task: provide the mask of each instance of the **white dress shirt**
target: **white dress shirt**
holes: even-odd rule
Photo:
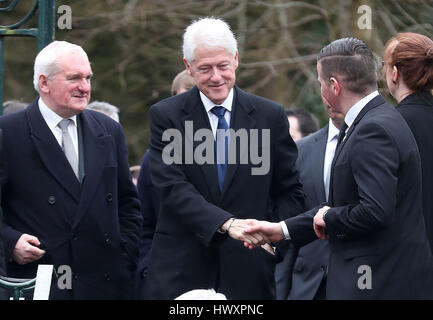
[[[63,118],[61,117],[47,106],[43,101],[42,98],[39,98],[38,103],[40,111],[47,125],[53,134],[61,148],[62,146],[62,131],[58,125]],[[78,145],[77,122],[77,118],[78,117],[74,116],[70,118],[73,121],[69,123],[68,130],[69,134],[71,137],[72,141],[77,157],[78,162]]]
[[[229,127],[230,127],[230,123],[232,107],[234,95],[233,92],[233,88],[232,88],[229,93],[227,97],[223,103],[219,105],[217,105],[214,103],[200,91],[200,97],[203,104],[206,110],[212,130],[215,139],[216,135],[216,132],[218,124],[218,117],[214,114],[211,111],[212,108],[216,106],[220,106],[224,107],[227,111],[225,112],[224,117]]]
[[[327,139],[327,143],[325,151],[324,166],[323,171],[324,175],[323,180],[324,178],[324,182],[326,201],[328,200],[329,193],[329,189],[331,165],[333,160],[338,140],[339,130],[333,123],[331,119],[329,119],[328,135]]]

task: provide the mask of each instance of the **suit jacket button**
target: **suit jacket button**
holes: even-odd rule
[[[106,196],[106,201],[108,202],[112,202],[113,198],[112,193],[108,193]]]
[[[48,197],[48,203],[52,205],[55,204],[56,200],[55,196],[52,195]]]
[[[111,279],[110,275],[109,274],[105,274],[105,279],[106,281],[110,281]]]

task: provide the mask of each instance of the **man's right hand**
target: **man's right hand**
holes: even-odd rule
[[[265,221],[254,221],[245,231],[244,229],[244,234],[253,235],[255,236],[260,235],[264,239],[265,239],[267,243],[274,242],[274,243],[283,240],[285,237],[282,229],[280,223],[273,223]],[[259,245],[249,243],[244,240],[244,246],[251,249]],[[260,245],[264,243],[261,241]]]
[[[22,234],[18,240],[13,251],[12,256],[13,260],[19,264],[23,265],[37,260],[41,258],[45,253],[45,251],[38,248],[40,246],[40,242],[37,237],[26,234]]]

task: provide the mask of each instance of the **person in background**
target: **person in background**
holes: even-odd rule
[[[185,69],[177,74],[173,80],[171,87],[171,95],[174,96],[178,94],[180,94],[189,90],[195,85],[195,81],[193,77],[189,74],[187,70]]]
[[[143,218],[143,226],[141,230],[140,241],[140,253],[139,260],[135,282],[135,298],[140,300],[145,298],[145,285],[153,237],[155,232],[157,217],[160,205],[160,197],[159,193],[152,182],[151,177],[149,163],[149,150],[147,150],[142,159],[139,169],[139,173],[137,181],[137,187],[139,198],[141,202],[141,210]],[[172,81],[171,90],[172,95],[180,94],[194,87],[195,81],[193,77],[185,70],[184,70],[176,75]]]
[[[0,276],[6,277],[6,264],[5,266],[6,259],[4,249],[4,245],[3,234],[1,231],[0,236]],[[8,296],[12,296],[10,291],[9,291],[3,288],[0,288],[0,300],[7,300]],[[3,212],[1,208],[0,209],[0,230],[3,230]],[[1,128],[0,131],[0,155],[2,151],[2,146],[3,134]],[[0,201],[1,199],[1,190],[0,192]]]
[[[319,129],[319,123],[317,118],[313,114],[308,111],[304,109],[292,107],[293,108],[286,109],[286,115],[288,119],[290,126],[290,134],[295,142],[296,141],[311,134],[315,132]]]
[[[86,109],[97,111],[107,115],[117,122],[119,122],[119,108],[109,103],[105,102],[98,101],[94,101],[88,105]]]
[[[3,103],[3,111],[2,115],[6,115],[14,113],[25,109],[28,105],[28,103],[24,103],[20,101],[14,100],[10,100]]]
[[[433,97],[431,91],[433,87],[433,41],[424,35],[413,33],[400,33],[388,41],[385,48],[383,69],[389,90],[398,103],[397,109],[401,114],[408,124],[416,140],[421,159],[422,177],[422,195],[423,213],[426,226],[426,230],[431,249],[433,250],[433,131]]]
[[[333,109],[326,100],[322,97],[324,108],[329,118],[329,122],[325,127],[314,133],[297,141],[298,152],[297,167],[300,173],[300,178],[303,185],[306,196],[305,209],[309,210],[319,205],[328,201],[330,176],[331,166],[337,143],[339,132],[344,123],[344,114]],[[294,255],[294,259],[289,255],[293,254],[290,250],[282,263],[282,267],[278,266],[279,273],[285,282],[281,285],[287,284],[290,285],[284,293],[283,298],[290,300],[310,300],[314,299],[321,300],[326,299],[326,281],[330,249],[328,240],[318,239],[298,249],[293,247]],[[292,260],[287,261],[290,257]]]

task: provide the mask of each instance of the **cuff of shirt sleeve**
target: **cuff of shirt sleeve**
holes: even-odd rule
[[[281,221],[280,224],[284,234],[286,240],[290,240],[291,239],[287,226],[284,221]]]

